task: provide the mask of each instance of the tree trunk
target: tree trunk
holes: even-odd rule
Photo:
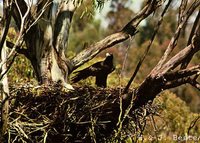
[[[2,106],[1,109],[1,127],[0,136],[2,137],[7,133],[8,127],[7,129],[8,125],[8,117],[9,109],[8,111],[9,107],[9,101],[7,99],[9,95],[9,91],[8,82],[7,74],[5,74],[1,81],[0,90],[0,97]],[[1,57],[1,61],[4,62],[5,62],[7,54],[7,49],[5,45],[5,43],[3,47],[2,46]],[[1,74],[3,74],[7,71],[7,67],[5,63],[4,63],[2,67]],[[0,139],[1,141],[1,137]]]
[[[19,31],[23,31],[24,34],[22,38],[25,41],[26,47],[23,51],[23,53],[31,62],[37,78],[40,84],[48,84],[52,82],[59,82],[67,88],[72,89],[72,86],[69,85],[67,80],[68,74],[81,65],[93,58],[102,51],[135,35],[136,28],[141,21],[147,17],[156,10],[159,5],[157,1],[155,0],[148,4],[119,32],[111,35],[91,46],[85,50],[80,53],[68,62],[66,55],[68,38],[69,36],[69,31],[73,14],[77,6],[81,1],[77,0],[72,1],[68,1],[56,0],[57,1],[48,0],[38,1],[37,6],[31,6],[31,11],[29,5],[25,1],[17,0],[18,1],[14,4],[13,15],[14,18]],[[25,21],[24,22],[22,16],[26,15],[28,12],[31,16],[24,17]],[[20,54],[21,48],[17,48],[17,52]],[[16,43],[19,45],[16,45],[20,47],[20,44]],[[34,23],[33,25],[30,23]],[[24,28],[24,30],[21,29]]]
[[[68,82],[68,75],[71,67],[65,55],[67,48],[67,46],[71,21],[75,7],[74,3],[70,1],[66,3],[58,1],[54,1],[50,6],[49,5],[36,25],[32,26],[28,32],[24,37],[25,42],[27,47],[27,52],[26,56],[31,62],[35,72],[38,80],[40,84],[49,84],[52,82],[59,82],[65,87],[69,89],[73,89],[71,85],[67,84]],[[41,7],[44,7],[45,2],[41,3]]]

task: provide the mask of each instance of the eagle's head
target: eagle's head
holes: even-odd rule
[[[106,53],[106,59],[104,60],[104,64],[114,63],[113,62],[113,54],[109,53]]]
[[[106,52],[106,57],[108,57],[112,55],[113,54],[107,53]]]
[[[106,53],[106,58],[103,63],[103,64],[108,66],[112,69],[114,69],[115,65],[114,67],[113,58],[113,54],[111,53]]]

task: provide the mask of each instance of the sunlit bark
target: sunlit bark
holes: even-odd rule
[[[9,105],[9,101],[7,100],[9,96],[9,90],[7,74],[6,73],[0,83],[0,93],[1,109],[1,116],[0,135],[1,136],[3,137],[7,132],[8,122]],[[4,61],[5,62],[7,55],[7,49],[5,43],[3,47],[2,46],[1,57],[1,61]],[[7,67],[5,63],[2,67],[1,72],[1,74],[3,74],[7,71]]]

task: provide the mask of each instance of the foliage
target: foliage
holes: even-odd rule
[[[108,19],[108,32],[112,33],[121,30],[124,25],[126,25],[133,16],[134,14],[134,12],[128,7],[125,5],[129,2],[126,0],[113,0],[111,3],[111,9],[107,14],[106,18]]]
[[[8,73],[9,82],[13,84],[15,83],[24,82],[35,82],[37,81],[33,78],[35,77],[30,61],[22,55],[18,54],[15,58],[14,62],[11,67]],[[9,28],[8,37],[7,35],[7,40],[11,41],[9,42],[15,42],[16,40],[17,35],[18,37],[18,32],[16,32],[16,30],[13,25],[13,27]]]
[[[160,43],[158,44],[162,44],[169,40],[171,40],[170,39],[172,35],[175,31],[177,25],[177,21],[176,19],[172,19],[172,17],[176,17],[176,10],[172,7],[171,7],[165,17],[163,23],[160,28],[156,37],[157,38],[156,41]],[[141,46],[144,42],[145,41],[149,40],[152,36],[155,26],[162,9],[160,9],[153,15],[156,15],[148,18],[147,18],[144,24],[144,25],[141,26],[139,30],[140,31],[136,41],[139,46]]]
[[[36,81],[34,77],[35,77],[34,73],[29,60],[27,60],[24,56],[20,55],[18,56],[17,56],[13,64],[13,65],[8,73],[9,82],[13,84],[16,83],[22,83],[20,82],[24,83],[29,82],[36,83]]]
[[[158,115],[148,119],[148,123],[143,135],[144,137],[144,142],[148,142],[150,141],[152,142],[157,141],[165,143],[169,142],[173,142],[184,141],[183,137],[190,137],[188,136],[195,137],[190,141],[194,142],[198,140],[193,139],[196,137],[198,138],[200,133],[200,127],[199,120],[192,129],[190,129],[191,125],[198,116],[199,118],[200,114],[192,113],[190,109],[186,104],[186,103],[170,91],[167,91],[162,93],[159,97],[157,97],[154,103],[159,104],[161,108]],[[182,139],[178,140],[177,137],[182,137]]]
[[[99,40],[102,34],[101,35],[102,30],[100,27],[100,21],[99,21],[94,18],[95,14],[95,8],[92,4],[91,5],[92,1],[83,1],[83,2],[79,8],[75,11],[73,20],[72,21],[72,26],[70,32],[69,41],[69,45],[68,52],[66,53],[69,57],[73,57],[75,54],[79,52],[85,48],[90,44],[91,44],[95,41]]]

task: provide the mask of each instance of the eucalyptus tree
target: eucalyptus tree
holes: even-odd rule
[[[41,84],[48,84],[52,82],[58,82],[68,89],[73,89],[68,80],[69,74],[77,68],[93,58],[102,51],[128,39],[135,35],[137,32],[138,25],[146,18],[156,12],[157,9],[162,8],[162,11],[159,16],[155,25],[154,33],[144,54],[138,64],[131,78],[124,91],[126,93],[131,83],[134,79],[138,72],[142,63],[147,55],[167,11],[174,0],[147,0],[142,9],[120,30],[89,46],[74,57],[69,59],[65,56],[68,51],[68,46],[69,32],[74,13],[84,0],[40,0],[36,1],[30,0],[3,0],[3,17],[1,21],[3,27],[1,35],[0,48],[1,53],[4,43],[11,49],[6,59],[1,61],[0,68],[5,64],[9,63],[10,59],[14,58],[17,53],[23,54],[27,58],[30,60],[38,81]],[[133,103],[134,108],[143,105],[149,101],[154,99],[158,94],[164,90],[176,87],[188,83],[198,89],[200,89],[198,78],[200,74],[200,65],[188,66],[192,58],[200,49],[200,37],[199,20],[200,16],[199,12],[200,0],[191,1],[187,0],[180,0],[180,6],[177,15],[177,27],[163,55],[158,63],[138,87],[134,90],[134,94],[130,95],[124,95],[122,99]],[[191,18],[195,19],[193,26],[187,30],[191,30],[188,40],[188,44],[184,47],[173,56],[170,55],[176,47],[183,28],[187,27],[187,23]],[[19,32],[15,43],[6,40],[11,19],[13,18],[17,26]],[[105,0],[93,0],[94,6],[101,7]],[[4,72],[1,77],[4,75]]]
[[[1,52],[4,42],[11,50],[6,60],[0,62],[2,67],[3,65],[18,53],[23,54],[29,59],[35,72],[37,79],[40,84],[48,84],[52,82],[58,82],[68,89],[73,89],[73,87],[69,84],[68,79],[70,73],[77,68],[94,57],[102,51],[128,39],[136,34],[138,25],[146,18],[153,13],[159,8],[163,8],[163,12],[161,14],[154,32],[153,36],[144,56],[139,63],[144,60],[145,56],[148,52],[159,28],[166,12],[173,0],[164,1],[160,0],[147,1],[143,8],[119,31],[113,34],[109,35],[103,39],[89,46],[71,59],[66,58],[66,54],[68,51],[68,46],[69,32],[74,13],[76,10],[84,1],[76,0],[68,0],[64,1],[60,0],[40,0],[36,1],[32,0],[5,0],[3,3],[3,14],[2,23],[3,27],[1,37],[0,50]],[[183,84],[188,82],[199,89],[199,85],[197,81],[199,73],[199,64],[191,69],[187,69],[187,66],[191,60],[193,55],[199,51],[198,46],[198,24],[199,14],[196,15],[200,2],[199,0],[192,2],[185,0],[181,0],[178,15],[177,29],[174,34],[162,58],[138,89],[138,94],[141,88],[142,95],[145,91],[153,94],[153,97],[163,90]],[[187,23],[189,18],[197,16],[188,39],[188,45],[183,50],[178,52],[177,55],[169,60],[169,56],[176,46],[181,32]],[[19,33],[15,43],[6,40],[11,19],[13,18],[17,26]],[[101,7],[105,1],[101,0],[101,1],[93,1],[94,6]],[[133,79],[141,65],[138,65],[134,74]],[[152,90],[145,86],[153,83]],[[189,75],[196,75],[194,79],[189,78]],[[125,90],[130,87],[131,79]],[[175,69],[180,65],[182,65],[180,70]],[[171,74],[175,76],[171,79],[169,75]]]
[[[71,59],[68,59],[66,56],[68,45],[69,32],[74,12],[79,6],[83,1],[77,0],[69,0],[65,1],[59,0],[54,1],[50,0],[40,0],[36,1],[30,0],[25,1],[23,0],[17,0],[13,1],[12,0],[8,1],[3,1],[3,9],[4,13],[3,20],[3,28],[1,44],[1,50],[6,37],[8,31],[11,17],[13,18],[17,26],[19,33],[18,37],[15,43],[8,41],[6,43],[8,47],[13,48],[8,56],[8,59],[17,53],[24,54],[30,61],[35,72],[38,81],[42,84],[47,84],[53,82],[59,82],[67,88],[72,89],[72,86],[68,82],[68,75],[75,69],[86,62],[91,59],[103,50],[116,44],[127,39],[135,34],[136,28],[140,22],[153,12],[158,6],[158,1],[152,1],[151,4],[147,4],[147,6],[124,27],[121,31],[109,36],[102,40],[88,47],[88,49],[81,52],[78,55]],[[102,6],[104,1],[94,1],[94,5],[98,6]]]

